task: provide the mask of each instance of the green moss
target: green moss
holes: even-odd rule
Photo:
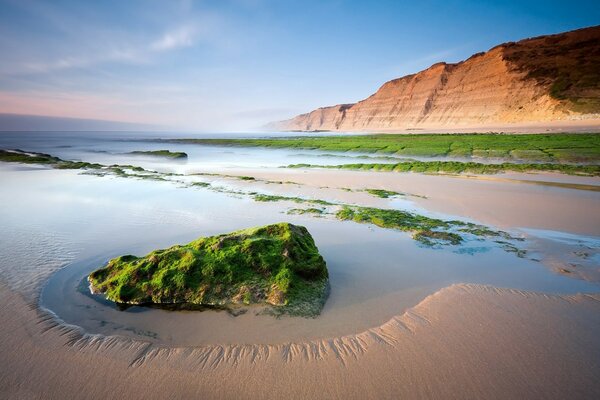
[[[152,156],[165,157],[175,159],[187,158],[189,156],[184,152],[172,152],[169,150],[154,150],[150,151],[134,151],[129,153],[129,154],[138,155],[148,155]]]
[[[392,164],[356,164],[330,165],[294,164],[288,166],[288,168],[321,168],[355,170],[363,170],[385,172],[402,172],[459,174],[464,173],[487,174],[493,174],[505,172],[553,172],[573,175],[600,176],[600,165],[559,164],[541,163],[512,163],[490,164],[470,162],[444,161],[411,161]]]
[[[502,231],[496,231],[481,225],[455,220],[443,220],[424,216],[394,209],[384,209],[355,206],[343,206],[336,214],[336,219],[353,221],[359,223],[373,224],[382,228],[393,229],[412,233],[412,238],[425,245],[431,246],[442,245],[457,245],[465,241],[465,236],[472,235],[476,237],[501,238],[508,240],[519,240]],[[515,252],[516,247],[508,242],[497,242],[502,244],[505,250]],[[504,246],[506,244],[513,247]]]
[[[103,166],[100,164],[85,162],[64,161],[60,161],[60,162],[54,164],[54,167],[58,169],[101,169]]]
[[[202,187],[210,187],[211,185],[209,183],[205,182],[194,182],[190,183],[191,186]]]
[[[349,220],[361,223],[370,223],[383,228],[389,228],[398,230],[415,232],[446,229],[451,226],[448,222],[438,219],[431,218],[399,210],[352,206],[345,206],[336,213],[336,217],[341,220]]]
[[[63,160],[57,157],[42,153],[26,152],[19,150],[0,150],[0,161],[7,162],[12,162],[28,164],[42,164],[51,166],[57,169],[99,169],[103,167],[102,165],[93,163]]]
[[[404,195],[401,193],[389,190],[375,189],[366,189],[365,191],[370,194],[377,197],[383,198],[387,198]]]
[[[117,165],[113,165],[107,168],[114,174],[120,176],[125,176],[129,175],[124,171],[124,169]]]
[[[55,164],[62,161],[58,158],[51,156],[47,154],[39,153],[26,152],[19,150],[0,150],[0,161],[6,162],[10,162],[30,164]]]
[[[277,313],[288,313],[291,309],[295,315],[314,316],[320,312],[328,278],[327,268],[309,232],[304,227],[284,223],[234,232],[223,235],[201,238],[185,245],[179,245],[163,250],[154,251],[144,257],[124,256],[113,259],[103,268],[96,270],[88,276],[93,290],[104,294],[108,299],[118,303],[143,304],[184,303],[210,305],[247,304],[269,304],[279,309]],[[311,310],[305,314],[300,310]]]
[[[130,165],[119,165],[120,168],[129,169],[133,171],[140,172],[144,172],[147,171],[143,168],[138,166]]]
[[[270,202],[285,201],[289,201],[297,203],[308,203],[324,205],[335,205],[332,203],[324,200],[316,199],[306,199],[298,197],[293,197],[276,195],[258,194],[253,195],[254,200],[261,202]]]
[[[294,208],[287,211],[288,214],[302,215],[307,214],[319,215],[323,215],[325,212],[325,210],[317,208],[308,208],[304,209]]]
[[[194,143],[208,145],[226,145],[252,147],[287,148],[360,153],[372,153],[407,156],[488,157],[514,159],[520,159],[520,154],[526,154],[524,161],[531,160],[530,155],[519,151],[532,150],[539,151],[542,157],[540,161],[565,162],[600,162],[600,134],[593,133],[583,134],[562,133],[560,134],[425,134],[413,135],[399,134],[305,137],[257,139],[178,139],[174,142]],[[592,100],[588,99],[587,103],[580,99],[581,107],[585,107]],[[550,152],[551,149],[559,149],[559,152]]]
[[[29,164],[44,164],[56,169],[71,169],[84,170],[91,174],[98,176],[114,175],[119,177],[161,181],[166,181],[166,176],[171,175],[147,170],[141,167],[130,165],[115,165],[106,166],[101,164],[78,161],[63,160],[56,157],[41,153],[32,153],[19,150],[10,151],[4,150],[0,150],[0,161],[24,163]]]
[[[424,244],[429,246],[433,246],[436,244],[445,244],[456,245],[460,244],[464,240],[461,236],[455,233],[449,232],[426,230],[421,230],[413,233],[413,239],[414,239]]]
[[[460,232],[468,233],[476,236],[483,237],[502,237],[508,239],[517,240],[506,232],[493,230],[487,227],[471,223],[465,223],[464,226],[457,230]]]

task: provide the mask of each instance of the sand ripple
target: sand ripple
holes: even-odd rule
[[[12,289],[21,293],[29,299],[36,298],[43,283],[50,274],[65,266],[74,259],[77,254],[73,249],[73,239],[68,240],[62,234],[41,229],[16,229],[9,235],[4,235],[0,245],[0,279]]]

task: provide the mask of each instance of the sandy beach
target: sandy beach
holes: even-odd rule
[[[191,161],[186,165],[142,158],[144,167],[177,174],[158,181],[94,175],[45,167],[2,164],[2,217],[6,227],[0,242],[0,397],[12,399],[126,398],[136,399],[187,398],[229,399],[316,398],[382,399],[411,398],[594,398],[600,394],[597,377],[600,372],[600,306],[597,243],[599,220],[593,211],[598,205],[598,178],[540,173],[463,177],[421,174],[261,167],[267,153],[261,149],[216,149],[188,144]],[[138,309],[126,313],[86,296],[77,288],[87,273],[118,254],[141,254],[206,235],[288,219],[309,228],[328,264],[332,291],[319,318],[275,318],[248,313],[235,318],[223,312],[181,313]],[[287,214],[290,208],[310,206],[290,201],[258,202],[249,193],[256,192],[372,207],[403,209],[440,218],[462,218],[506,230],[524,238],[525,257],[504,251],[501,244],[480,238],[467,241],[457,249],[419,247],[407,233],[320,216]],[[87,153],[76,148],[64,150],[108,164],[123,154]],[[373,196],[364,189],[389,189],[404,194],[390,199]],[[276,166],[298,156],[293,152],[277,154]],[[240,155],[257,161],[247,165],[235,164]],[[208,182],[209,186],[187,186],[189,181]],[[215,152],[216,164],[205,161],[210,151]]]
[[[600,348],[596,340],[600,330],[600,299],[597,295],[553,296],[485,286],[459,284],[444,289],[428,297],[414,308],[382,325],[359,334],[312,342],[270,346],[215,346],[199,348],[162,348],[124,339],[86,335],[73,328],[58,325],[51,316],[41,312],[4,286],[0,290],[1,311],[0,354],[3,372],[0,378],[0,390],[5,398],[42,399],[80,398],[82,391],[89,398],[211,398],[220,399],[243,398],[316,398],[389,399],[407,396],[411,398],[593,398],[600,395],[600,386],[596,378],[600,372]]]

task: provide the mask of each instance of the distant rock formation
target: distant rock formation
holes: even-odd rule
[[[476,54],[464,61],[454,64],[438,63],[418,73],[386,82],[375,94],[354,104],[345,104],[321,108],[286,121],[272,123],[269,127],[273,129],[310,131],[317,130],[348,131],[393,130],[417,128],[435,128],[552,121],[588,118],[600,118],[600,25],[564,33],[502,44],[486,52]]]

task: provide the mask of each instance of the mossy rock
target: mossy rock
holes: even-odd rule
[[[188,157],[187,153],[183,152],[173,152],[169,150],[151,150],[147,151],[133,151],[128,154],[137,155],[145,155],[150,156],[163,157],[175,159],[180,159]]]
[[[117,303],[134,304],[143,304],[240,305],[262,304],[272,306],[277,309],[276,314],[285,313],[306,316],[318,315],[326,299],[328,287],[328,273],[325,261],[319,253],[312,237],[306,228],[288,223],[281,223],[215,236],[200,238],[185,245],[177,245],[164,250],[156,250],[143,257],[128,255],[112,259],[106,266],[91,273],[88,278],[92,292],[105,294],[106,298]]]

